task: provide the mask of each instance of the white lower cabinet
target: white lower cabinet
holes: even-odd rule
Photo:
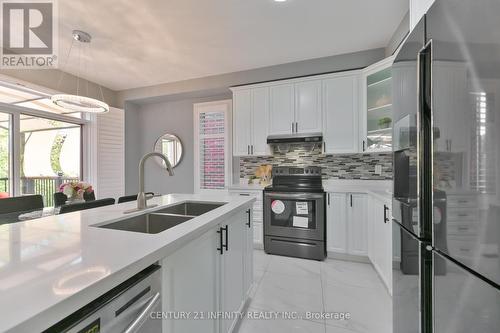
[[[210,230],[163,260],[161,264],[163,270],[162,297],[162,303],[163,311],[174,314],[182,312],[211,313],[219,310],[220,255],[217,249],[219,245],[219,236],[215,230]],[[218,320],[177,320],[173,319],[163,320],[163,333],[184,332],[201,332],[218,333],[220,329]]]
[[[392,214],[390,204],[373,196],[370,196],[368,208],[368,255],[370,260],[389,291],[390,294],[392,290],[392,217],[391,219]]]
[[[235,313],[241,309],[246,293],[243,286],[245,269],[244,258],[244,252],[246,252],[245,239],[246,241],[246,215],[244,211],[238,215],[236,219],[227,223],[222,230],[226,239],[224,241],[225,247],[223,255],[221,257],[221,311],[224,313]],[[222,319],[222,328],[221,332],[231,332],[237,321],[236,318],[231,317]]]
[[[367,195],[363,193],[338,193],[332,192],[327,194],[327,250],[330,252],[360,256],[367,256]]]
[[[347,253],[347,234],[346,197],[346,193],[327,193],[327,251],[339,253]]]
[[[230,189],[229,193],[234,195],[255,197],[257,199],[253,205],[252,215],[253,233],[253,244],[255,248],[263,249],[263,194],[262,196],[263,191],[260,189],[252,189],[246,190],[234,189]]]
[[[250,212],[242,210],[181,248],[161,261],[163,271],[162,292],[162,310],[166,313],[178,316],[182,314],[189,314],[188,319],[174,318],[163,320],[163,333],[180,332],[192,333],[203,332],[224,333],[231,332],[238,320],[236,316],[229,319],[217,318],[217,313],[241,311],[253,282],[252,247],[248,245],[249,240],[253,238],[253,224],[248,225]]]
[[[348,193],[347,223],[348,243],[348,253],[353,255],[366,256],[367,254],[367,201],[368,203],[367,195],[363,193]]]

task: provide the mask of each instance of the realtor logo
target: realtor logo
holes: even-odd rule
[[[57,29],[56,0],[1,0],[1,17],[2,21],[1,28],[2,45],[1,64],[1,68],[27,68],[31,69],[44,68],[55,68],[57,57]]]

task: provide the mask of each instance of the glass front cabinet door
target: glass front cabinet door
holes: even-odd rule
[[[360,119],[362,123],[360,127],[362,131],[360,151],[365,152],[381,152],[392,151],[392,127],[393,123],[392,114],[392,68],[393,57],[389,57],[377,63],[366,68],[363,72],[363,78],[362,82],[364,94],[364,101]]]

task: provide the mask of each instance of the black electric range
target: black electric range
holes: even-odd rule
[[[264,249],[266,253],[321,260],[326,257],[326,232],[325,193],[322,185],[321,168],[312,166],[303,168],[291,167],[274,167],[272,173],[272,184],[264,189]]]

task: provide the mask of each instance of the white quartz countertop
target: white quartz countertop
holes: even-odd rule
[[[38,332],[49,327],[65,317],[153,263],[167,256],[184,244],[194,239],[238,210],[250,208],[255,199],[251,197],[232,196],[224,194],[218,195],[209,195],[171,194],[148,200],[148,204],[155,204],[159,206],[140,212],[124,215],[124,211],[135,207],[136,202],[131,202],[4,225],[0,225],[0,332]],[[211,211],[158,234],[149,234],[93,227],[93,225],[117,221],[187,201],[227,202],[228,203]]]
[[[261,191],[268,185],[254,184],[250,184],[242,182],[238,184],[234,184],[228,187],[229,190],[246,191],[246,190],[255,191]]]
[[[393,182],[389,180],[345,180],[329,179],[323,181],[323,187],[326,192],[345,192],[364,193],[375,196],[379,199],[390,204],[392,201],[392,190]]]

